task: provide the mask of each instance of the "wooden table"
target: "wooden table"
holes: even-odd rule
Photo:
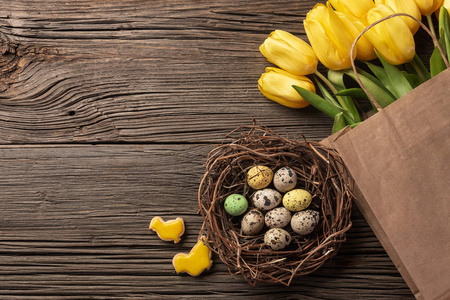
[[[413,299],[412,294],[358,210],[353,211],[353,227],[348,233],[348,240],[334,259],[315,273],[298,279],[290,287],[261,285],[253,288],[239,278],[234,279],[216,256],[212,268],[199,278],[176,274],[170,261],[177,252],[188,252],[195,242],[203,219],[197,213],[197,191],[207,153],[238,125],[251,123],[254,118],[278,132],[293,138],[302,134],[309,140],[320,140],[330,134],[332,120],[312,108],[296,110],[283,107],[263,97],[257,87],[257,81],[266,66],[271,66],[260,53],[258,47],[273,29],[285,29],[305,39],[301,20],[314,5],[315,1],[297,0],[278,1],[260,0],[213,1],[89,0],[1,0],[0,26],[2,45],[0,92],[0,299],[103,299],[132,298],[139,299],[248,297],[252,298],[347,299],[371,298],[382,299]],[[178,244],[160,241],[148,228],[150,220],[157,215],[165,217],[184,217],[187,226],[183,241]]]

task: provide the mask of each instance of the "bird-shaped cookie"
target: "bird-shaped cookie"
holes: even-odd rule
[[[158,216],[153,218],[150,224],[149,228],[157,233],[160,238],[165,241],[174,241],[174,243],[178,243],[180,241],[180,237],[184,234],[185,228],[183,219],[178,217],[174,220],[165,221],[160,217]]]
[[[197,276],[201,274],[205,269],[209,269],[212,264],[211,255],[211,251],[209,247],[205,243],[204,238],[199,238],[197,243],[191,250],[189,254],[182,253],[176,254],[173,258],[172,263],[177,273],[186,272],[192,276]]]

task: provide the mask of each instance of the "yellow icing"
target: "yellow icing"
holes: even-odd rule
[[[185,230],[183,218],[177,218],[174,220],[170,220],[166,222],[160,217],[154,217],[151,222],[149,228],[156,232],[161,239],[167,241],[174,241],[174,243],[178,243]]]
[[[177,273],[186,272],[192,276],[197,276],[201,274],[205,269],[209,269],[212,264],[211,255],[211,251],[204,243],[203,238],[200,238],[195,246],[191,250],[189,254],[181,253],[175,255],[172,261],[174,267]]]

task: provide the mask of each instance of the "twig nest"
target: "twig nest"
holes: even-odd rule
[[[204,221],[200,235],[206,235],[209,246],[229,268],[231,274],[239,275],[252,285],[262,282],[289,285],[295,277],[311,273],[316,270],[337,253],[341,243],[345,241],[345,233],[351,226],[350,218],[353,183],[338,153],[318,143],[299,139],[291,140],[276,134],[267,128],[253,125],[240,127],[228,135],[233,141],[216,147],[209,153],[206,163],[206,170],[199,187],[198,199],[201,213]],[[227,213],[224,206],[225,199],[232,194],[238,194],[250,200],[247,212],[242,216],[234,216]],[[273,173],[288,167],[297,178],[289,187],[283,188],[273,182]],[[279,194],[290,195],[286,205],[276,207],[271,203],[279,203],[278,195],[271,200],[260,198],[257,202],[253,196],[260,195],[265,189],[278,190]],[[280,216],[282,212],[300,216],[290,221],[274,219],[274,215]],[[311,211],[303,219],[302,215],[306,208]]]

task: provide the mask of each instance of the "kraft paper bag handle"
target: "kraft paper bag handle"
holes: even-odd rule
[[[354,49],[356,48],[356,44],[361,37],[365,33],[373,27],[378,24],[389,19],[399,16],[404,16],[412,18],[415,21],[420,24],[421,27],[430,35],[439,51],[445,63],[447,68],[450,68],[450,66],[445,54],[441,46],[440,45],[439,41],[423,23],[414,17],[408,14],[404,13],[396,13],[383,18],[371,24],[364,29],[357,37],[354,41],[352,45],[350,53],[350,57],[354,57]],[[360,86],[378,110],[382,110],[382,108],[376,100],[364,86],[359,77],[353,58],[351,61],[353,70],[357,81]]]

